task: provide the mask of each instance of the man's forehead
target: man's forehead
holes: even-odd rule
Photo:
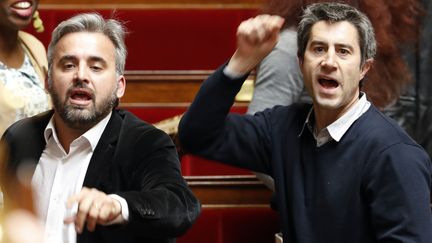
[[[326,21],[319,21],[312,26],[308,42],[311,43],[319,42],[324,43],[328,43],[344,45],[359,46],[358,32],[355,26],[351,23],[347,21],[332,22]]]
[[[101,33],[93,32],[75,32],[73,33],[69,33],[65,35],[60,39],[55,47],[56,56],[86,56],[90,57],[93,56],[104,57],[105,59],[114,58],[115,52],[115,46],[108,37]]]

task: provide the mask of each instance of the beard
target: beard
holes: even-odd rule
[[[88,129],[94,126],[111,112],[116,105],[118,101],[116,94],[117,90],[117,85],[109,95],[105,97],[98,103],[96,103],[95,95],[92,91],[91,94],[92,105],[89,107],[84,107],[77,105],[71,104],[67,101],[73,88],[84,88],[90,90],[85,83],[81,82],[76,82],[73,86],[69,88],[67,92],[64,100],[61,100],[60,96],[56,90],[50,85],[49,89],[48,89],[53,102],[54,108],[66,125],[74,129]]]

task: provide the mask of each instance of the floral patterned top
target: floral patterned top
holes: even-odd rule
[[[31,63],[27,53],[26,52],[23,64],[19,69],[10,68],[1,62],[0,63],[0,87],[1,91],[0,95],[0,99],[4,99],[0,103],[1,104],[0,111],[0,135],[2,135],[5,129],[14,122],[23,118],[35,115],[50,109],[50,100],[48,95],[44,88],[43,82],[36,73]]]

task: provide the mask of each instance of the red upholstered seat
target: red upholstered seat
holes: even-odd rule
[[[199,176],[210,175],[208,176],[215,175],[251,175],[252,173],[251,171],[244,169],[228,165],[222,164],[219,162],[214,161],[205,159],[194,155],[188,154],[182,156],[181,165],[182,174],[185,176]]]
[[[179,106],[175,107],[171,106],[166,106],[162,105],[147,106],[130,106],[122,107],[133,113],[141,119],[149,123],[155,123],[162,120],[170,118],[183,113],[186,111],[187,107],[183,106]]]
[[[183,176],[204,175],[248,175],[253,174],[248,170],[222,164],[218,162],[205,159],[194,155],[187,154],[182,156],[181,165]],[[146,106],[127,106],[123,107],[136,115],[140,118],[148,122],[152,123],[184,113],[188,107],[184,106],[166,106],[162,105]],[[238,113],[245,113],[246,109],[246,106],[234,106],[231,110],[231,112]]]
[[[244,208],[238,207],[240,208],[203,208],[202,212],[197,221],[187,233],[177,239],[177,243],[274,243],[274,234],[279,232],[279,220],[276,212],[269,208],[254,207]]]
[[[225,62],[235,49],[235,34],[238,24],[243,20],[255,15],[258,10],[254,9],[120,9],[115,11],[104,9],[47,9],[41,8],[39,12],[46,30],[42,34],[36,33],[31,27],[27,30],[32,33],[47,46],[50,40],[52,31],[58,23],[78,13],[85,12],[99,12],[106,17],[114,16],[118,19],[124,21],[129,33],[126,38],[126,42],[129,52],[126,64],[126,70],[212,70],[218,67],[221,63]]]

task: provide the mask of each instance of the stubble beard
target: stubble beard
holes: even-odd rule
[[[84,107],[68,103],[68,100],[70,96],[70,89],[78,87],[87,88],[85,84],[79,83],[68,89],[65,99],[62,101],[57,91],[53,88],[49,86],[49,91],[53,102],[54,108],[66,125],[74,129],[89,129],[95,125],[104,118],[112,111],[115,106],[117,102],[117,98],[116,94],[117,88],[113,89],[112,93],[102,99],[100,103],[96,104],[95,94],[92,95],[92,102],[90,107]]]

